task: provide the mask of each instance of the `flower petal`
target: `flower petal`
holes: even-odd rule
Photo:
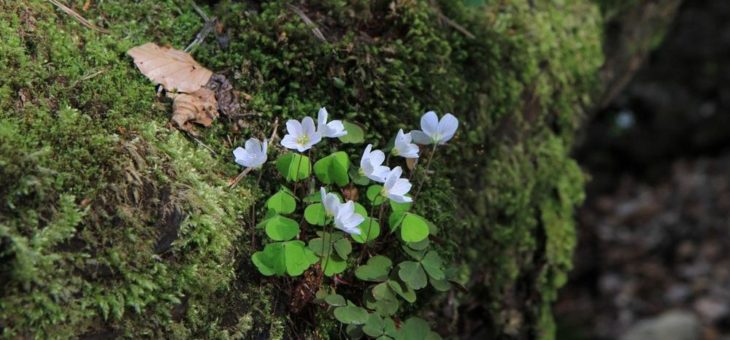
[[[246,151],[241,147],[237,147],[233,152],[234,158],[236,163],[240,162],[238,161],[245,157],[246,153]]]
[[[328,113],[325,107],[323,107],[319,109],[317,121],[318,128],[322,127],[322,126],[326,125],[328,117]]]
[[[439,121],[437,116],[434,111],[429,111],[422,116],[421,121],[421,128],[424,133],[430,136],[434,136],[438,131],[438,127]]]
[[[287,134],[282,138],[281,142],[280,142],[283,147],[290,149],[299,149],[299,146],[297,142],[296,143],[296,138],[292,135],[291,134]]]
[[[375,150],[370,153],[370,162],[371,164],[376,166],[380,165],[384,162],[385,158],[385,157],[384,153],[380,150]]]
[[[426,145],[434,143],[430,136],[419,130],[414,130],[410,132],[413,142],[417,144]]]
[[[287,130],[287,132],[295,137],[300,136],[303,132],[302,125],[299,121],[292,119],[291,119],[286,122]]]
[[[408,193],[411,189],[412,188],[412,184],[407,179],[401,178],[396,181],[394,185],[389,191],[389,193],[396,195],[404,195]]]
[[[448,112],[441,120],[438,125],[438,133],[441,138],[438,144],[444,144],[451,139],[454,135],[458,127],[458,119]]]
[[[393,188],[397,181],[400,177],[402,173],[402,170],[400,166],[396,166],[398,167],[393,168],[388,174],[385,181],[384,186],[386,189],[386,191],[390,192],[391,188]]]
[[[316,131],[314,122],[312,118],[310,117],[305,117],[302,121],[301,126],[302,124],[303,133],[311,138],[315,135]]]

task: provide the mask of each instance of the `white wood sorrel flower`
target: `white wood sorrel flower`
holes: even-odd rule
[[[405,195],[411,190],[412,185],[408,179],[400,178],[402,171],[401,167],[397,166],[388,173],[385,182],[381,191],[381,195],[398,203],[405,203],[412,202],[412,198]]]
[[[349,234],[353,235],[360,235],[361,232],[358,226],[365,220],[363,216],[355,212],[355,207],[353,201],[350,200],[343,204],[340,204],[337,210],[335,217],[335,227]]]
[[[423,145],[433,144],[442,145],[452,139],[458,127],[458,119],[449,113],[445,114],[440,121],[434,111],[429,111],[421,117],[421,130],[414,130],[410,132],[415,143]]]
[[[321,136],[315,129],[315,125],[313,119],[310,117],[306,117],[300,122],[293,119],[288,120],[286,124],[288,133],[284,136],[281,142],[281,145],[289,149],[295,149],[300,152],[303,152],[309,149],[316,144],[321,141]]]
[[[259,168],[267,161],[267,141],[265,138],[262,144],[262,142],[255,138],[250,138],[245,142],[244,147],[237,147],[233,152],[235,162],[242,166],[249,168]]]
[[[323,107],[318,111],[317,126],[317,131],[322,137],[331,138],[335,138],[343,136],[347,134],[347,131],[345,131],[342,121],[338,120],[334,120],[328,123],[327,124],[328,114],[327,109]]]
[[[417,145],[412,143],[412,138],[411,133],[404,133],[402,129],[399,129],[394,143],[394,147],[391,152],[392,155],[407,158],[419,158],[419,149]]]
[[[320,188],[321,197],[321,201],[324,208],[325,212],[328,217],[332,217],[336,216],[340,205],[341,205],[340,198],[333,193],[327,193],[324,187]]]
[[[386,166],[381,165],[385,161],[385,156],[383,152],[379,150],[372,150],[372,144],[369,144],[364,151],[360,163],[360,170],[361,175],[364,175],[370,179],[377,182],[383,183],[390,169]]]

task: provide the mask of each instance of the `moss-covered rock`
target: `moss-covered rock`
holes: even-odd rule
[[[441,318],[443,333],[477,332],[481,334],[549,338],[554,334],[550,306],[570,267],[574,242],[573,207],[582,200],[583,174],[568,154],[574,133],[597,85],[597,71],[601,63],[602,15],[595,1],[414,1],[318,0],[300,8],[319,27],[325,42],[284,1],[256,2],[222,1],[205,9],[219,17],[227,34],[225,48],[212,36],[193,53],[198,62],[226,75],[244,95],[243,116],[218,122],[195,141],[166,125],[170,108],[124,54],[128,48],[150,40],[183,48],[204,24],[188,0],[145,0],[133,2],[95,2],[84,11],[84,1],[71,1],[73,9],[111,33],[104,34],[85,27],[44,0],[0,2],[0,136],[0,268],[0,326],[5,336],[115,335],[132,337],[277,338],[302,327],[286,327],[288,316],[280,301],[289,293],[259,276],[249,263],[251,231],[246,212],[258,195],[252,180],[229,190],[227,182],[237,171],[229,152],[247,136],[269,130],[273,120],[312,114],[323,104],[333,114],[365,125],[369,141],[388,139],[399,128],[412,129],[424,111],[453,112],[462,122],[460,133],[432,165],[443,173],[423,190],[428,202],[421,211],[440,226],[443,246],[460,269],[469,293],[456,293],[456,301],[482,306],[453,321]],[[304,332],[320,337],[334,326],[306,326]],[[483,319],[480,329],[464,328],[463,318]]]

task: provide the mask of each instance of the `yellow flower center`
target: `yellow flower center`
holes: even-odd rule
[[[296,139],[296,143],[300,145],[306,145],[310,140],[309,136],[307,135],[301,135]]]

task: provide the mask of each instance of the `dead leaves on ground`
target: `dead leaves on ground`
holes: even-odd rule
[[[171,119],[179,129],[187,131],[192,131],[194,122],[208,128],[218,116],[217,103],[214,92],[206,88],[201,88],[190,94],[185,93],[171,94],[167,95],[174,99],[173,104],[173,115]]]
[[[153,43],[147,43],[128,50],[127,54],[133,58],[135,64],[142,73],[153,82],[162,86],[168,92],[167,96],[173,99],[173,113],[171,119],[179,129],[183,130],[195,135],[194,123],[209,127],[218,116],[218,104],[216,100],[215,92],[205,87],[214,73],[198,63],[188,53],[169,47],[161,47]]]
[[[188,53],[169,47],[161,47],[153,43],[147,43],[130,49],[127,54],[133,58],[136,65],[142,73],[155,83],[161,85],[168,91],[190,93],[194,92],[206,85],[212,76],[212,72],[196,62]]]

